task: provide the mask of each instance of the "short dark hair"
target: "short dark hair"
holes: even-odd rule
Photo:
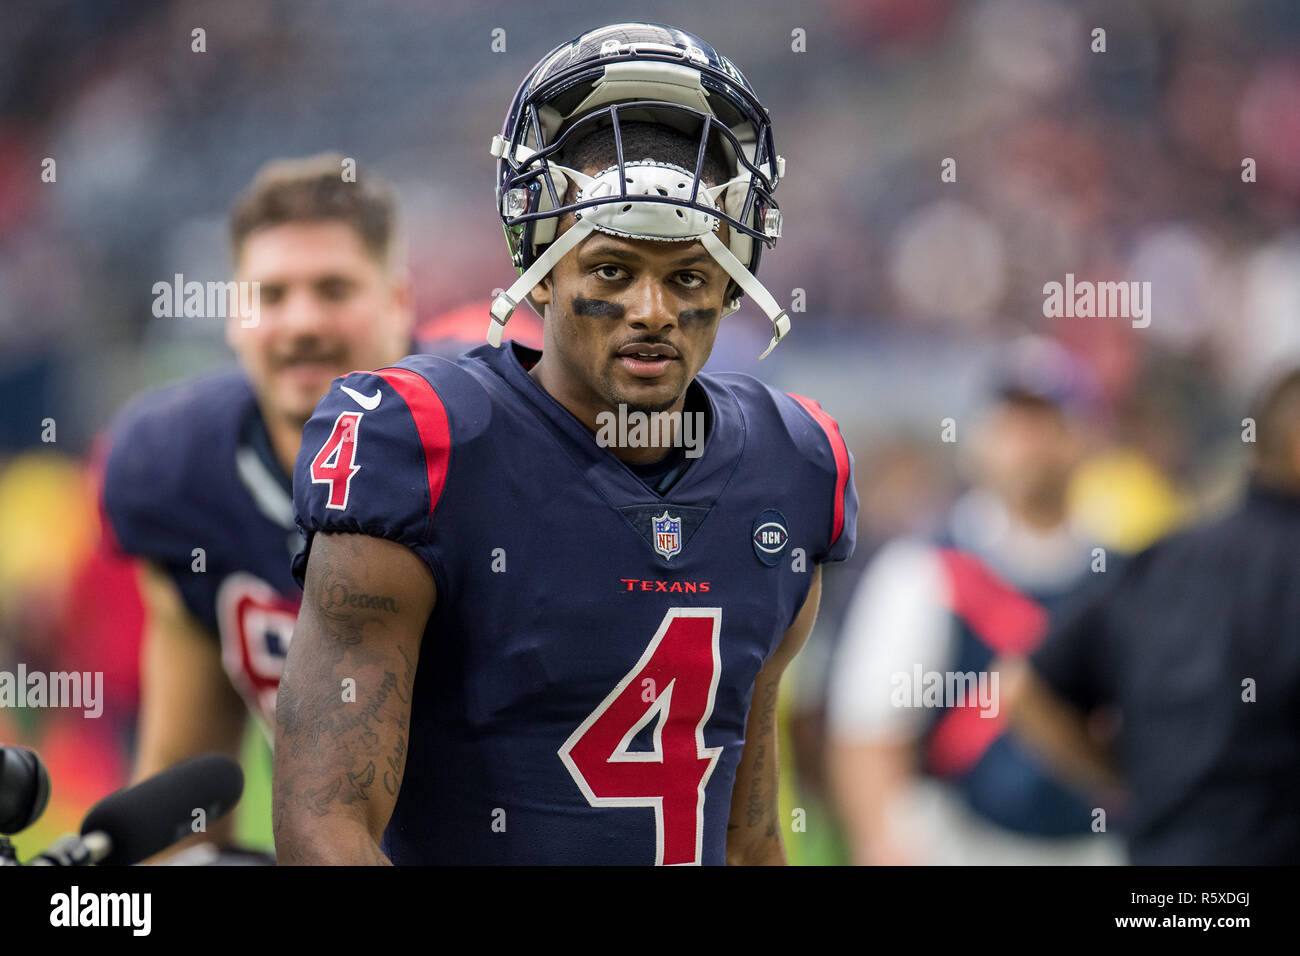
[[[1262,476],[1290,483],[1300,482],[1300,474],[1296,473],[1295,450],[1300,438],[1300,367],[1289,370],[1277,377],[1257,398],[1252,415],[1256,428],[1255,456],[1257,469]]]
[[[663,124],[645,121],[620,122],[620,134],[625,162],[646,159],[670,163],[693,171],[696,164],[700,139]],[[608,169],[618,161],[612,126],[607,126],[590,132],[575,142],[566,145],[559,161],[564,165],[583,172]],[[712,187],[727,180],[727,164],[716,139],[712,139],[706,151],[701,172],[703,180]],[[576,198],[576,187],[572,183],[563,201],[567,204]]]
[[[260,229],[293,222],[338,220],[351,227],[369,253],[382,264],[390,265],[396,237],[396,205],[391,186],[379,176],[356,171],[355,181],[346,181],[343,176],[345,158],[341,154],[330,152],[305,158],[273,160],[262,167],[236,201],[230,216],[230,238],[233,258],[238,261],[244,243],[250,234]]]

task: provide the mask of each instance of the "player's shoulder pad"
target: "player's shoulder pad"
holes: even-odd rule
[[[356,371],[335,380],[306,425],[294,475],[295,519],[308,544],[293,560],[294,574],[301,584],[312,535],[318,531],[364,534],[396,541],[419,551],[427,541],[443,490],[453,472],[464,471],[491,419],[492,404],[480,381],[457,364],[437,355],[409,355],[393,366],[373,371]]]
[[[763,440],[780,442],[812,471],[809,480],[813,493],[824,499],[827,533],[825,549],[814,557],[818,562],[846,560],[852,554],[855,542],[858,501],[853,479],[853,458],[835,420],[813,399],[779,390],[745,373],[716,373],[711,378],[729,389],[740,403],[750,427],[763,427]]]
[[[234,368],[144,392],[130,401],[110,424],[102,438],[104,445],[101,496],[103,515],[121,552],[166,564],[173,561],[188,562],[194,536],[190,531],[195,514],[221,492],[217,485],[222,468],[232,471],[241,422],[256,397],[242,372]]]

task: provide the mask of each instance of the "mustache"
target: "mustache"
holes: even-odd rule
[[[338,347],[327,348],[317,342],[309,341],[298,345],[284,353],[272,356],[273,363],[278,367],[285,367],[297,364],[314,362],[337,363],[342,362],[346,357],[346,350]]]
[[[654,352],[667,358],[681,358],[680,350],[673,343],[662,337],[650,337],[642,336],[627,340],[619,345],[615,354],[620,355],[628,354],[641,349]]]

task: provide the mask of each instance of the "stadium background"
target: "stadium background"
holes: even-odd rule
[[[1077,478],[1074,501],[1102,543],[1129,549],[1225,503],[1241,478],[1241,401],[1273,368],[1300,355],[1300,4],[1258,0],[1087,2],[1040,0],[889,0],[560,3],[314,3],[25,0],[6,5],[0,35],[0,668],[103,670],[106,708],[98,721],[67,711],[0,710],[0,740],[38,748],[52,771],[54,798],[43,820],[16,841],[23,858],[75,826],[91,803],[125,781],[134,727],[139,606],[129,574],[100,553],[90,453],[97,432],[133,393],[229,361],[218,320],[153,318],[151,286],[178,273],[204,282],[228,277],[225,217],[231,199],[266,159],[336,149],[395,181],[404,210],[420,319],[482,299],[513,278],[492,203],[492,165],[486,148],[522,75],[555,43],[604,21],[648,18],[699,33],[738,62],[772,112],[778,149],[790,162],[778,194],[786,231],[760,276],[783,302],[803,293],[791,338],[758,368],[766,324],[750,304],[725,322],[711,367],[752,370],[774,385],[816,396],[850,437],[862,502],[859,556],[830,574],[817,638],[786,687],[786,711],[812,715],[800,739],[817,740],[818,662],[856,576],[877,544],[899,532],[930,528],[960,488],[956,449],[939,441],[941,418],[962,418],[977,400],[984,358],[1026,331],[1055,336],[1091,367],[1109,408],[1092,423],[1092,456]],[[1069,274],[1096,280],[1150,280],[1155,308],[1149,329],[1122,319],[1043,319],[1043,284]],[[815,746],[793,753],[787,733],[783,809],[807,808],[808,831],[785,834],[793,863],[842,860],[834,828],[819,808]],[[268,844],[266,744],[252,730],[245,750],[249,781],[240,831],[251,844]],[[957,159],[957,182],[940,182],[940,163]],[[1089,51],[1094,27],[1106,29],[1106,53]],[[1256,160],[1258,182],[1242,182],[1243,157]],[[56,159],[57,182],[41,182],[44,158]],[[193,28],[206,30],[206,52],[191,51]]]

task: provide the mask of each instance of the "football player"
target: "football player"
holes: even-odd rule
[[[306,543],[293,564],[306,593],[279,691],[274,778],[274,828],[281,863],[721,864],[785,862],[777,804],[776,701],[781,674],[806,638],[817,612],[821,562],[844,560],[852,552],[857,504],[849,454],[834,422],[818,405],[738,374],[700,374],[723,318],[749,293],[774,324],[770,350],[789,329],[789,318],[754,276],[761,250],[779,235],[780,215],[771,197],[782,171],[767,112],[735,65],[699,38],[669,26],[627,22],[592,30],[550,52],[525,79],[491,148],[498,161],[498,207],[520,279],[492,305],[488,343],[453,362],[421,355],[337,382],[308,423],[294,479],[295,509]],[[704,423],[704,444],[656,443],[609,426],[658,412]],[[503,326],[525,296],[544,317],[544,348],[500,347]]]
[[[231,309],[225,320],[226,339],[239,358],[239,367],[149,392],[135,399],[108,430],[102,505],[108,533],[120,549],[137,560],[147,611],[142,660],[142,704],[133,778],[148,777],[187,757],[211,750],[237,754],[250,708],[271,736],[276,689],[302,594],[288,567],[299,542],[293,521],[290,479],[304,424],[333,379],[354,369],[384,367],[410,352],[412,320],[391,192],[376,176],[344,181],[342,156],[330,155],[268,163],[238,200],[229,221],[236,280],[259,292],[255,314]],[[230,815],[207,832],[213,843],[229,842]]]

